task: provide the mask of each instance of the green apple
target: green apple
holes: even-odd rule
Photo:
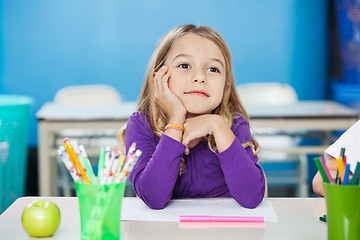
[[[25,207],[23,211],[21,219],[22,225],[25,231],[32,237],[47,237],[53,235],[57,230],[60,224],[61,214],[60,216],[60,211],[57,205],[53,202],[49,200],[36,200]]]

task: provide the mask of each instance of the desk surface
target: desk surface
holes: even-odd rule
[[[347,118],[352,117],[357,118],[359,113],[351,109],[332,101],[300,101],[296,103],[280,105],[249,105],[245,106],[251,119],[262,118]],[[104,105],[67,105],[50,102],[42,106],[35,116],[40,120],[52,121],[63,120],[76,120],[80,121],[87,120],[120,120],[127,119],[131,114],[137,110],[137,102],[123,102],[119,104],[102,106]]]
[[[254,105],[250,104],[245,106],[245,108],[248,112],[249,116],[254,119],[259,118],[335,118],[354,117],[358,117],[359,113],[354,110],[333,101],[300,101],[295,103],[290,104],[278,105]]]
[[[98,120],[121,120],[128,119],[131,114],[137,110],[137,102],[123,102],[119,104],[105,105],[77,105],[57,104],[53,102],[49,102],[44,104],[36,114],[38,120],[54,121],[75,120],[79,121]]]
[[[325,201],[323,198],[268,198],[272,203],[278,218],[277,222],[268,222],[264,224],[247,224],[249,223],[223,224],[219,225],[215,223],[198,225],[190,224],[181,224],[177,222],[153,222],[131,221],[122,221],[121,226],[121,240],[135,239],[139,240],[144,239],[148,240],[189,239],[203,240],[220,239],[290,239],[294,240],[299,239],[326,239],[326,224],[317,219],[326,212]],[[59,206],[62,216],[61,224],[58,230],[52,238],[43,238],[46,239],[80,239],[80,221],[78,203],[77,197],[52,197],[47,198],[55,202]],[[0,217],[0,226],[1,238],[6,239],[27,239],[28,235],[23,230],[21,224],[21,214],[23,209],[26,205],[40,197],[25,197],[17,199]]]

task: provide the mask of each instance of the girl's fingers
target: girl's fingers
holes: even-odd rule
[[[168,81],[170,77],[170,75],[171,75],[169,71],[167,71],[163,77],[161,79],[161,86],[162,90],[168,89]]]
[[[188,132],[190,132],[186,130],[186,129],[185,127],[185,132],[184,132],[182,140],[182,144],[186,145],[187,146],[192,139],[191,140],[191,136],[189,136]]]
[[[159,69],[159,70],[155,75],[154,79],[154,83],[155,89],[154,89],[157,93],[158,95],[161,94],[164,89],[162,84],[163,80],[163,79],[168,71],[166,70],[168,70],[166,66],[164,66]]]
[[[154,89],[154,94],[155,98],[158,98],[159,96],[159,90],[160,92],[159,85],[159,78],[161,78],[164,74],[164,70],[165,69],[161,68],[156,72],[155,71],[153,79]]]
[[[159,94],[161,94],[163,90],[162,88],[161,81],[162,77],[163,79],[163,74],[165,73],[161,72],[160,72],[158,77],[156,81],[157,81],[157,86]]]
[[[168,67],[164,66],[160,68],[160,70],[155,74],[154,79],[154,85],[156,88],[154,87],[154,95],[155,101],[157,104],[168,117],[175,116],[185,115],[186,114],[186,110],[182,104],[181,100],[170,90],[169,85],[169,81],[171,74]]]
[[[153,79],[154,93],[155,99],[157,97],[158,93],[157,81],[156,80],[157,76],[155,75]]]
[[[190,151],[188,147],[186,147],[185,152],[184,151],[185,155],[189,155]]]

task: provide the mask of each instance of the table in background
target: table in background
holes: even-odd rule
[[[246,223],[221,223],[220,225],[216,223],[204,224],[184,224],[176,222],[156,222],[134,221],[121,221],[121,240],[142,239],[150,240],[187,239],[201,240],[238,239],[290,239],[294,240],[326,239],[326,224],[318,220],[326,212],[325,203],[325,199],[321,198],[268,198],[272,203],[278,218],[277,222],[256,223],[252,224]],[[80,222],[78,200],[76,197],[46,197],[42,199],[49,199],[55,202],[59,206],[62,218],[59,229],[51,239],[80,239]],[[26,197],[17,199],[0,217],[0,231],[3,239],[26,239],[28,236],[22,228],[21,223],[21,214],[23,209],[26,205],[40,197]]]
[[[332,131],[346,130],[354,124],[359,118],[359,113],[352,109],[332,101],[299,101],[299,102],[292,104],[268,106],[254,105],[247,105],[246,108],[250,117],[250,124],[252,128],[267,128],[282,129],[294,131],[320,131],[326,134],[321,146],[300,146],[289,149],[278,149],[286,152],[293,153],[303,152],[308,153],[321,154],[329,144],[328,133]]]
[[[52,159],[57,156],[54,140],[57,132],[63,129],[118,129],[125,124],[129,116],[136,110],[137,106],[136,102],[123,102],[123,103],[100,108],[95,106],[91,107],[86,106],[82,107],[67,105],[61,105],[53,103],[47,103],[37,112],[36,116],[39,122],[38,129],[38,146],[39,158],[38,162],[39,182],[39,194],[42,196],[58,196],[57,178],[58,174],[56,161]],[[268,106],[258,106],[252,105],[246,106],[250,119],[251,127],[256,128],[268,128],[311,131],[312,130],[328,133],[332,131],[348,129],[352,125],[358,120],[358,113],[355,111],[334,102],[328,101],[301,101],[295,104]],[[324,140],[322,146],[299,146],[291,148],[281,149],[263,149],[269,151],[282,151],[292,153],[297,153],[318,154],[322,153],[329,143],[329,138],[327,134],[324,134]],[[89,154],[98,153],[98,149],[88,152]]]
[[[58,196],[58,188],[57,184],[58,180],[58,167],[55,158],[57,155],[57,146],[55,146],[55,137],[58,132],[65,129],[104,129],[119,129],[125,124],[132,113],[136,111],[137,107],[137,102],[123,102],[120,104],[104,106],[91,106],[85,105],[81,106],[77,105],[70,105],[51,103],[46,103],[36,114],[38,121],[38,170],[39,180],[38,178],[39,194],[42,196]],[[94,155],[99,153],[100,145],[98,149],[87,149],[86,148],[88,155]]]
[[[270,132],[275,132],[275,136],[269,146],[262,146],[261,153],[269,153],[268,155],[273,156],[277,153],[292,155],[293,161],[298,161],[299,165],[299,175],[297,180],[298,190],[298,196],[304,197],[308,196],[308,154],[322,155],[327,147],[331,144],[333,139],[331,136],[334,131],[344,131],[353,125],[359,119],[359,113],[354,110],[332,101],[300,101],[292,104],[261,106],[263,105],[247,105],[246,108],[250,117],[250,125],[252,129],[255,129],[255,133],[262,133],[261,129],[265,129],[266,136],[266,129],[271,129]],[[300,144],[285,144],[281,146],[281,138],[280,143],[277,142],[276,133],[281,131],[280,135],[285,134],[305,140],[310,139],[312,141],[304,141]],[[309,143],[315,140],[321,142],[316,145],[304,145]],[[260,155],[259,162],[266,163],[264,157]],[[275,181],[285,183],[285,179],[280,177]],[[280,162],[273,158],[274,162]],[[272,179],[268,178],[269,182]]]

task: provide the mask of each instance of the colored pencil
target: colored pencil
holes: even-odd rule
[[[344,175],[342,185],[348,185],[349,181],[350,168],[350,164],[346,164],[344,172]]]
[[[332,178],[328,168],[326,165],[324,158],[321,156],[320,155],[319,159],[322,166],[328,179],[331,184],[335,184],[335,182],[333,178]]]
[[[357,162],[356,168],[354,173],[353,176],[352,181],[351,179],[350,185],[356,185],[357,183],[358,181],[359,183],[360,171],[360,162]]]
[[[322,177],[323,181],[323,182],[328,183],[330,183],[329,179],[319,159],[319,157],[316,157],[314,160],[317,168],[319,171]]]

